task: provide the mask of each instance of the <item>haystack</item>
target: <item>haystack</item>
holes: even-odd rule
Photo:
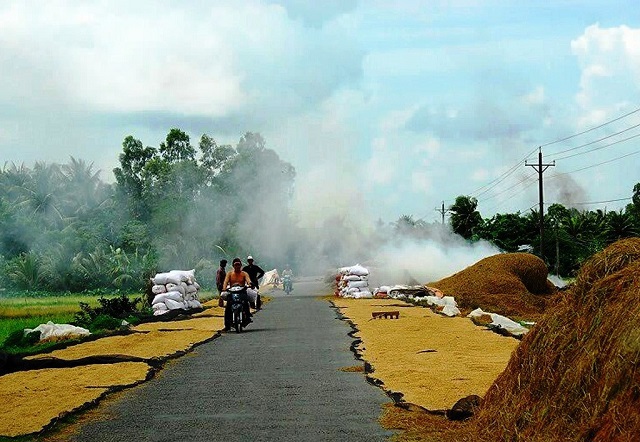
[[[640,317],[640,238],[620,240],[593,257],[581,268],[574,287],[564,295],[562,299],[525,338],[512,357],[507,367],[486,394],[483,407],[472,425],[477,428],[476,435],[486,435],[488,440],[565,441],[635,441],[640,433],[640,329],[637,322]]]
[[[547,304],[548,296],[557,292],[555,286],[547,280],[548,268],[540,258],[528,253],[506,253],[485,258],[461,271],[439,281],[427,284],[441,290],[447,295],[454,296],[460,309],[469,311],[478,308],[507,316],[525,319],[536,319],[544,310]]]

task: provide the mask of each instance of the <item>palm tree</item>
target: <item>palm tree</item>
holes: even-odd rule
[[[606,223],[604,229],[604,236],[608,242],[613,242],[619,239],[636,236],[638,235],[638,231],[634,225],[632,217],[627,213],[613,211],[615,212],[609,212],[606,216]]]
[[[481,226],[483,221],[481,216],[477,210],[477,199],[469,196],[458,196],[453,205],[449,207],[450,214],[450,222],[454,232],[462,236],[467,239],[471,238],[477,228]]]
[[[17,204],[18,207],[25,210],[31,215],[39,215],[44,221],[57,226],[65,219],[60,209],[60,201],[59,197],[61,186],[61,175],[59,166],[54,164],[49,165],[40,162],[36,162],[28,180],[18,187],[19,194]]]
[[[89,212],[93,209],[105,204],[110,196],[105,192],[106,187],[99,179],[100,170],[96,171],[93,170],[93,163],[88,164],[83,160],[78,160],[70,156],[70,162],[61,166],[61,171],[65,188],[64,197],[65,212],[70,216],[78,216]]]

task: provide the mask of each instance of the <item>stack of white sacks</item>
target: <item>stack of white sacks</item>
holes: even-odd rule
[[[202,308],[202,305],[198,299],[198,291],[200,287],[195,278],[195,270],[173,270],[169,272],[156,274],[151,280],[153,283],[152,291],[155,296],[152,302],[152,307],[155,316],[165,314],[172,310],[182,309],[187,310],[191,309]]]
[[[368,276],[369,278],[369,270],[357,263],[356,265],[348,267],[343,267],[338,269],[339,277],[337,283],[337,294],[342,297],[358,299],[367,298],[372,298],[373,295],[369,287]]]

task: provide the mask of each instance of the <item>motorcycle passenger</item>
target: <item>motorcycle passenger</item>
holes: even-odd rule
[[[240,258],[234,258],[232,262],[233,270],[227,273],[223,284],[224,289],[227,289],[233,286],[251,286],[251,280],[249,274],[242,270],[242,264]],[[233,320],[233,316],[230,299],[228,299],[225,307],[224,324],[224,331],[229,331],[231,328]],[[243,304],[244,319],[243,328],[252,321],[249,307],[249,303],[245,301]]]
[[[253,257],[250,254],[247,258],[248,265],[245,266],[242,270],[249,274],[252,284],[256,291],[259,290],[259,280],[264,276],[265,272],[264,270],[254,263]],[[257,310],[260,310],[261,306],[261,299],[258,291],[255,305]]]

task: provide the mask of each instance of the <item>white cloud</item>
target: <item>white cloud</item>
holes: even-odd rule
[[[360,72],[357,49],[336,25],[329,30],[305,30],[301,24],[290,20],[282,7],[255,2],[216,2],[212,6],[180,5],[170,2],[137,2],[133,7],[127,2],[69,2],[44,2],[36,6],[25,3],[0,10],[3,31],[0,37],[0,48],[5,62],[12,61],[15,68],[0,73],[2,83],[18,89],[13,91],[0,90],[0,97],[25,96],[36,102],[41,100],[33,96],[52,96],[51,101],[64,100],[79,107],[108,112],[135,112],[146,111],[217,117],[233,115],[247,110],[269,112],[272,120],[277,114],[297,112],[329,97],[336,89],[358,78]],[[41,84],[39,91],[28,90],[32,84]],[[338,40],[345,40],[347,44],[335,45]]]
[[[421,192],[426,194],[430,193],[433,187],[432,180],[427,171],[413,171],[411,174],[411,185],[414,191]]]
[[[538,86],[531,92],[523,97],[523,102],[526,104],[533,104],[535,105],[544,103],[545,97],[544,86]]]
[[[489,172],[488,170],[484,168],[480,168],[473,171],[473,172],[470,176],[470,178],[474,181],[484,181],[488,180],[489,176]]]
[[[427,139],[417,145],[414,150],[417,155],[421,155],[426,152],[427,156],[426,160],[428,160],[434,157],[440,152],[441,148],[441,142],[437,139],[433,137],[428,137]]]
[[[586,28],[583,34],[571,42],[571,48],[578,61],[581,71],[579,90],[576,96],[576,102],[586,113],[579,122],[582,127],[586,127],[595,123],[600,123],[605,119],[617,115],[626,108],[635,107],[640,98],[640,29],[635,29],[624,25],[608,28],[601,28],[599,24],[595,24]]]

